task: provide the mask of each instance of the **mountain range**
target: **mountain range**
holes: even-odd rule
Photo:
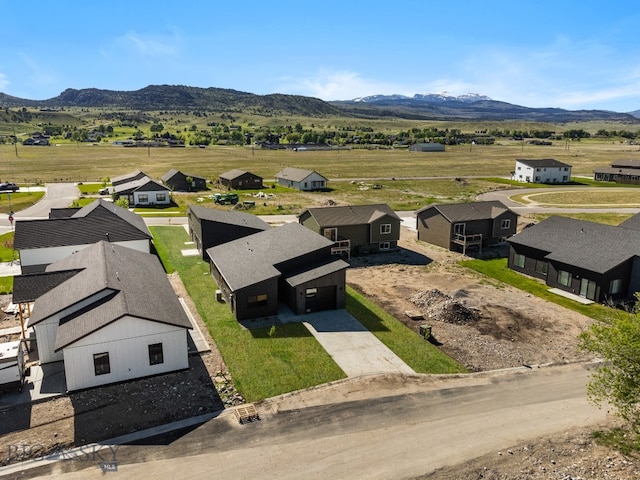
[[[633,123],[640,123],[640,111],[625,113],[602,110],[568,110],[557,108],[531,108],[494,100],[484,95],[472,94],[453,96],[446,94],[417,94],[412,97],[401,95],[374,95],[342,101],[324,101],[317,98],[295,95],[276,94],[260,95],[230,89],[193,87],[178,85],[151,85],[136,91],[117,91],[91,88],[85,89],[67,89],[56,97],[44,100],[23,99],[0,93],[0,108],[102,108],[146,111],[179,110],[193,110],[224,113],[240,113],[273,116],[295,115],[312,117],[345,116],[360,118],[400,118],[418,120],[496,121],[509,120],[552,122],[603,120]]]

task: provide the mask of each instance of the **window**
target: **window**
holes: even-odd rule
[[[317,288],[309,288],[305,290],[305,294],[306,298],[312,298],[316,296],[317,294]]]
[[[163,193],[161,194],[156,194],[156,201],[159,202],[165,202],[167,198],[166,196],[167,195]]]
[[[148,203],[148,194],[139,194],[138,197],[138,202],[141,203]]]
[[[557,280],[560,285],[566,286],[570,286],[571,282],[571,275],[568,271],[558,270],[558,276]]]
[[[548,269],[548,264],[546,261],[540,260],[536,260],[535,268],[535,272],[536,272],[543,275],[547,275]]]
[[[110,366],[109,355],[108,351],[103,353],[93,354],[94,366],[94,371],[96,376],[100,375],[109,374],[110,372]]]
[[[466,224],[464,223],[456,223],[458,224],[454,224],[454,233],[457,235],[464,235],[466,230]]]
[[[507,237],[503,236],[501,237],[499,237],[498,242],[500,244],[505,244],[507,241]]]
[[[522,254],[514,253],[513,258],[513,265],[514,265],[520,268],[524,268],[525,266],[525,261],[526,257]]]
[[[332,241],[337,241],[338,239],[338,229],[334,227],[332,228],[325,228],[323,233],[325,237]]]
[[[260,295],[249,296],[247,299],[247,304],[249,308],[265,306],[267,305],[267,295],[265,294],[258,294]]]
[[[160,364],[164,363],[163,354],[163,347],[161,342],[156,344],[152,344],[148,345],[149,359],[149,364],[152,365]]]
[[[622,290],[622,286],[623,282],[622,279],[614,279],[616,280],[612,280],[610,284],[609,293],[613,295],[615,294],[619,294]]]
[[[501,223],[501,228],[504,229],[509,229],[510,227],[510,219],[503,219]]]
[[[379,245],[379,249],[382,250],[389,250],[390,248],[390,242],[380,242]]]
[[[390,234],[391,232],[391,224],[381,224],[380,227],[380,234]]]
[[[563,176],[562,181],[564,182],[568,182],[568,176],[564,175],[566,176]]]
[[[535,178],[535,182],[540,182],[541,177],[540,176],[536,176]]]
[[[580,284],[580,296],[584,297],[591,300],[595,300],[597,285],[594,281],[584,278],[582,278]]]

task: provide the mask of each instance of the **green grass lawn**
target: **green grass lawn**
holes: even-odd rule
[[[182,227],[150,227],[154,237],[154,246],[168,272],[177,271],[221,353],[238,389],[249,402],[345,378],[344,373],[301,323],[280,325],[272,329],[266,328],[245,331],[235,319],[227,304],[215,301],[216,285],[209,272],[209,265],[199,257],[183,257],[180,251],[190,239]],[[348,310],[364,325],[372,330],[376,336],[417,372],[428,373],[452,373],[465,372],[464,368],[442,353],[435,347],[416,335],[395,319],[351,289],[348,289]]]
[[[35,204],[44,196],[44,192],[16,192],[10,194],[4,193],[0,195],[0,214],[7,214],[11,211],[18,212],[27,208]]]
[[[503,259],[480,260],[476,259],[472,260],[466,260],[458,262],[463,266],[471,269],[493,280],[499,288],[501,282],[510,285],[543,299],[580,313],[591,318],[598,320],[609,318],[614,311],[610,307],[606,307],[597,303],[585,305],[570,299],[552,293],[548,291],[549,287],[540,280],[529,277],[509,269],[507,265],[507,259]]]

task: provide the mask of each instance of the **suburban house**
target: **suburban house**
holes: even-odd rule
[[[278,185],[305,191],[322,190],[326,188],[328,179],[314,171],[299,168],[287,167],[276,174],[275,179]]]
[[[438,143],[416,143],[408,147],[408,151],[415,152],[445,152],[445,145]]]
[[[470,203],[431,205],[417,211],[417,234],[418,240],[440,246],[449,250],[461,250],[464,255],[469,247],[478,247],[481,251],[483,247],[505,244],[507,239],[516,233],[518,215],[499,201],[484,201]]]
[[[640,160],[627,159],[629,160],[618,160],[612,163],[610,167],[598,169],[594,171],[594,180],[599,181],[609,181],[624,184],[640,184]]]
[[[35,302],[27,325],[34,328],[40,364],[64,361],[67,389],[71,391],[179,370],[188,368],[187,329],[192,328],[189,319],[172,288],[162,267],[156,256],[111,243],[103,240],[48,266],[46,272],[15,277],[13,301],[18,303]]]
[[[188,209],[188,216],[189,234],[195,245],[205,260],[209,259],[206,250],[212,247],[262,231],[270,229],[270,225],[265,222],[255,215],[241,212],[221,210],[194,205],[190,205]]]
[[[170,189],[164,185],[146,176],[123,183],[114,186],[114,199],[126,198],[130,206],[168,206],[171,202]]]
[[[515,171],[511,173],[511,179],[522,182],[533,183],[548,183],[552,184],[561,183],[567,183],[571,181],[571,173],[572,167],[569,165],[554,159],[516,159]]]
[[[144,177],[148,177],[148,175],[143,172],[139,170],[135,170],[135,171],[115,177],[111,178],[111,183],[114,187],[121,184],[127,183],[133,181],[138,180]]]
[[[387,204],[375,204],[371,205],[337,206],[310,208],[301,213],[298,218],[299,223],[337,243],[333,248],[334,253],[346,252],[349,254],[367,253],[390,250],[396,248],[400,235],[401,220]]]
[[[331,250],[334,242],[295,222],[290,223],[207,249],[211,273],[217,284],[222,297],[230,307],[237,320],[245,320],[277,315],[279,304],[284,303],[296,314],[345,308],[345,280],[348,263],[333,256]]]
[[[84,207],[77,209],[56,209],[51,219],[17,220],[15,225],[14,248],[19,251],[22,274],[44,271],[46,266],[64,258],[101,240],[105,240],[137,250],[148,253],[150,252],[151,235],[142,217],[103,199],[98,199]],[[69,216],[56,216],[65,214]]]
[[[170,189],[174,191],[201,191],[207,189],[205,178],[179,171],[175,169],[171,169],[167,173],[163,175],[161,179],[164,185],[165,185]]]
[[[508,267],[514,270],[544,280],[546,285],[598,302],[632,299],[635,293],[640,289],[640,220],[636,214],[635,221],[631,219],[618,226],[607,225],[565,217],[553,216],[523,230],[509,239],[510,249]]]
[[[222,185],[229,189],[259,189],[263,188],[263,178],[250,172],[238,169],[234,169],[223,173],[218,176],[218,184]]]

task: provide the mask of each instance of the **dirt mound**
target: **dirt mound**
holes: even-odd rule
[[[409,300],[423,311],[428,318],[444,322],[456,324],[466,324],[476,322],[480,317],[478,312],[468,307],[456,299],[463,298],[465,295],[460,291],[456,293],[455,298],[444,293],[437,289],[433,289],[416,293],[410,296]]]

